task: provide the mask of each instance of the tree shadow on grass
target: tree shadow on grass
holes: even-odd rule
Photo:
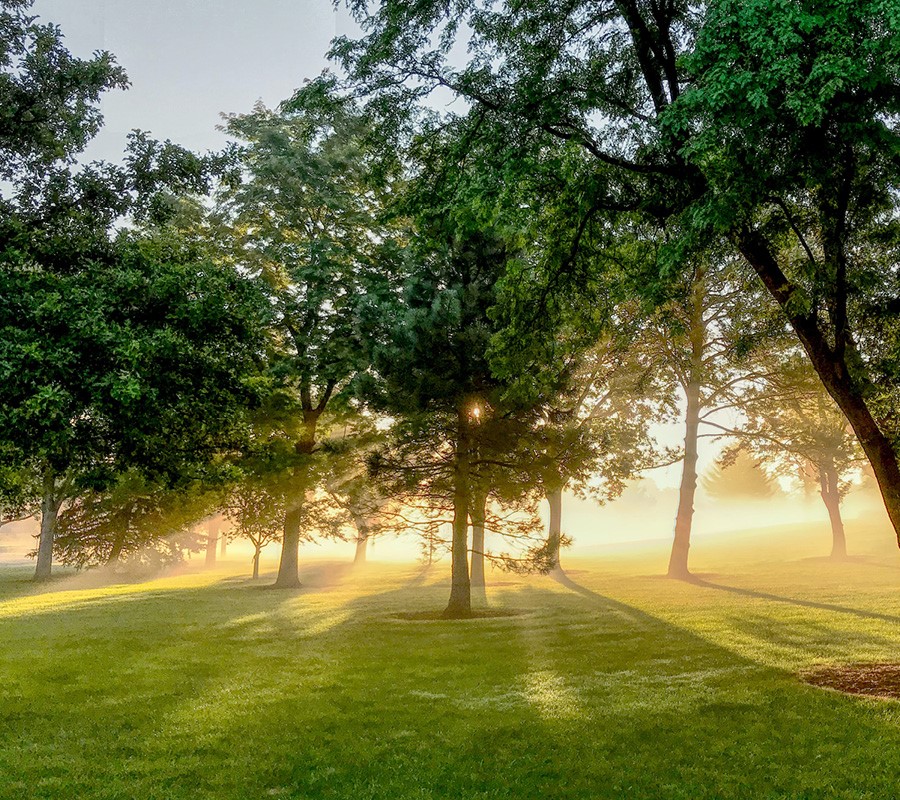
[[[700,587],[725,592],[746,597],[794,605],[800,607],[815,609],[856,616],[860,618],[887,622],[893,624],[900,623],[900,617],[893,615],[853,608],[834,604],[782,596],[760,591],[711,582],[698,576],[694,576],[687,582]]]
[[[310,591],[280,596],[223,583],[147,596],[144,604],[96,605],[62,610],[46,621],[16,620],[16,647],[18,670],[9,688],[20,693],[13,735],[0,738],[0,766],[16,770],[16,782],[0,788],[0,798],[75,796],[88,800],[120,796],[232,799],[263,796],[419,800],[426,798],[662,798],[767,797],[772,798],[889,796],[900,758],[895,719],[875,716],[861,703],[800,686],[791,674],[752,661],[692,632],[566,579],[558,581],[570,594],[530,584],[494,596],[496,606],[535,612],[463,625],[449,620],[414,626],[391,618],[394,611],[419,609],[446,600],[446,585],[413,583],[399,572],[390,578],[396,588],[367,595]]]

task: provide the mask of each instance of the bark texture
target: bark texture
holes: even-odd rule
[[[451,552],[451,591],[448,604],[443,614],[444,618],[466,618],[471,616],[471,588],[468,559],[468,538],[470,495],[470,440],[466,410],[462,408],[458,411],[456,453],[455,457],[452,537]]]
[[[207,544],[205,556],[205,567],[210,568],[214,567],[216,563],[216,558],[217,546],[219,538],[219,529],[216,522],[210,521],[207,527]]]
[[[836,309],[836,328],[833,345],[820,327],[816,315],[804,309],[801,291],[784,274],[763,237],[755,231],[745,229],[735,238],[739,250],[758,275],[769,292],[783,310],[825,388],[847,418],[871,466],[900,547],[900,466],[892,444],[879,427],[865,401],[865,392],[868,384],[851,365],[859,358],[846,326],[846,309]],[[838,306],[845,304],[847,298],[842,294]]]
[[[551,565],[551,572],[561,572],[560,552],[562,509],[562,487],[548,491],[546,495],[549,506],[548,543],[548,549]]]
[[[485,561],[484,555],[485,541],[485,527],[487,494],[482,491],[472,494],[470,516],[472,528],[471,573],[470,579],[473,596],[482,602],[486,602]]]
[[[697,479],[698,439],[702,399],[703,361],[706,342],[706,333],[702,315],[702,299],[704,288],[701,281],[696,281],[693,294],[689,334],[691,350],[688,378],[685,388],[686,402],[683,470],[679,492],[679,502],[675,523],[674,538],[667,573],[670,578],[683,579],[689,578],[689,554]]]
[[[46,581],[51,577],[52,567],[53,549],[61,500],[57,495],[56,477],[49,468],[45,473],[42,490],[41,520],[37,559],[34,581]]]
[[[832,533],[832,545],[831,558],[842,559],[847,557],[846,538],[840,508],[841,498],[839,488],[839,476],[833,465],[827,465],[820,469],[820,494],[828,512]]]

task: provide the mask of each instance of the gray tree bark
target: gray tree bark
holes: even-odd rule
[[[457,416],[457,436],[454,475],[454,485],[451,557],[451,594],[443,616],[451,619],[471,617],[471,588],[468,559],[468,520],[470,500],[469,494],[470,468],[470,440],[466,408],[460,407]]]

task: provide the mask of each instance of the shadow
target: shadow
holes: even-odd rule
[[[424,564],[421,568],[404,586],[406,588],[413,588],[424,585],[429,575],[433,572],[434,568],[432,564]]]
[[[862,610],[834,604],[781,596],[761,591],[736,587],[709,581],[699,576],[693,576],[684,582],[704,588],[726,592],[742,596],[794,605],[800,607],[822,610],[855,616],[861,618],[882,621],[894,624],[900,623],[900,617],[876,612]]]
[[[385,573],[378,582],[386,591],[344,583],[337,592],[286,594],[282,601],[227,581],[139,596],[143,602],[120,606],[108,601],[0,623],[5,645],[0,654],[0,677],[5,695],[0,717],[16,734],[0,739],[0,762],[14,779],[0,788],[0,797],[69,797],[102,800],[124,785],[129,796],[229,800],[257,797],[459,798],[506,797],[711,800],[724,797],[893,797],[900,752],[889,745],[896,737],[896,719],[873,715],[865,703],[803,687],[789,672],[761,664],[643,610],[602,595],[560,574],[555,581],[568,592],[536,579],[491,597],[497,607],[535,612],[484,619],[473,625],[441,620],[415,625],[395,614],[445,603],[447,586],[426,581],[430,571],[411,567]],[[312,564],[302,577],[326,587],[344,574],[327,564]],[[827,746],[827,763],[813,758]]]

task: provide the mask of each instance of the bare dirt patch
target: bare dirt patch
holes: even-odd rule
[[[825,666],[805,671],[801,675],[802,680],[815,686],[834,689],[845,693],[896,699],[900,699],[900,663],[857,663],[855,664]]]

